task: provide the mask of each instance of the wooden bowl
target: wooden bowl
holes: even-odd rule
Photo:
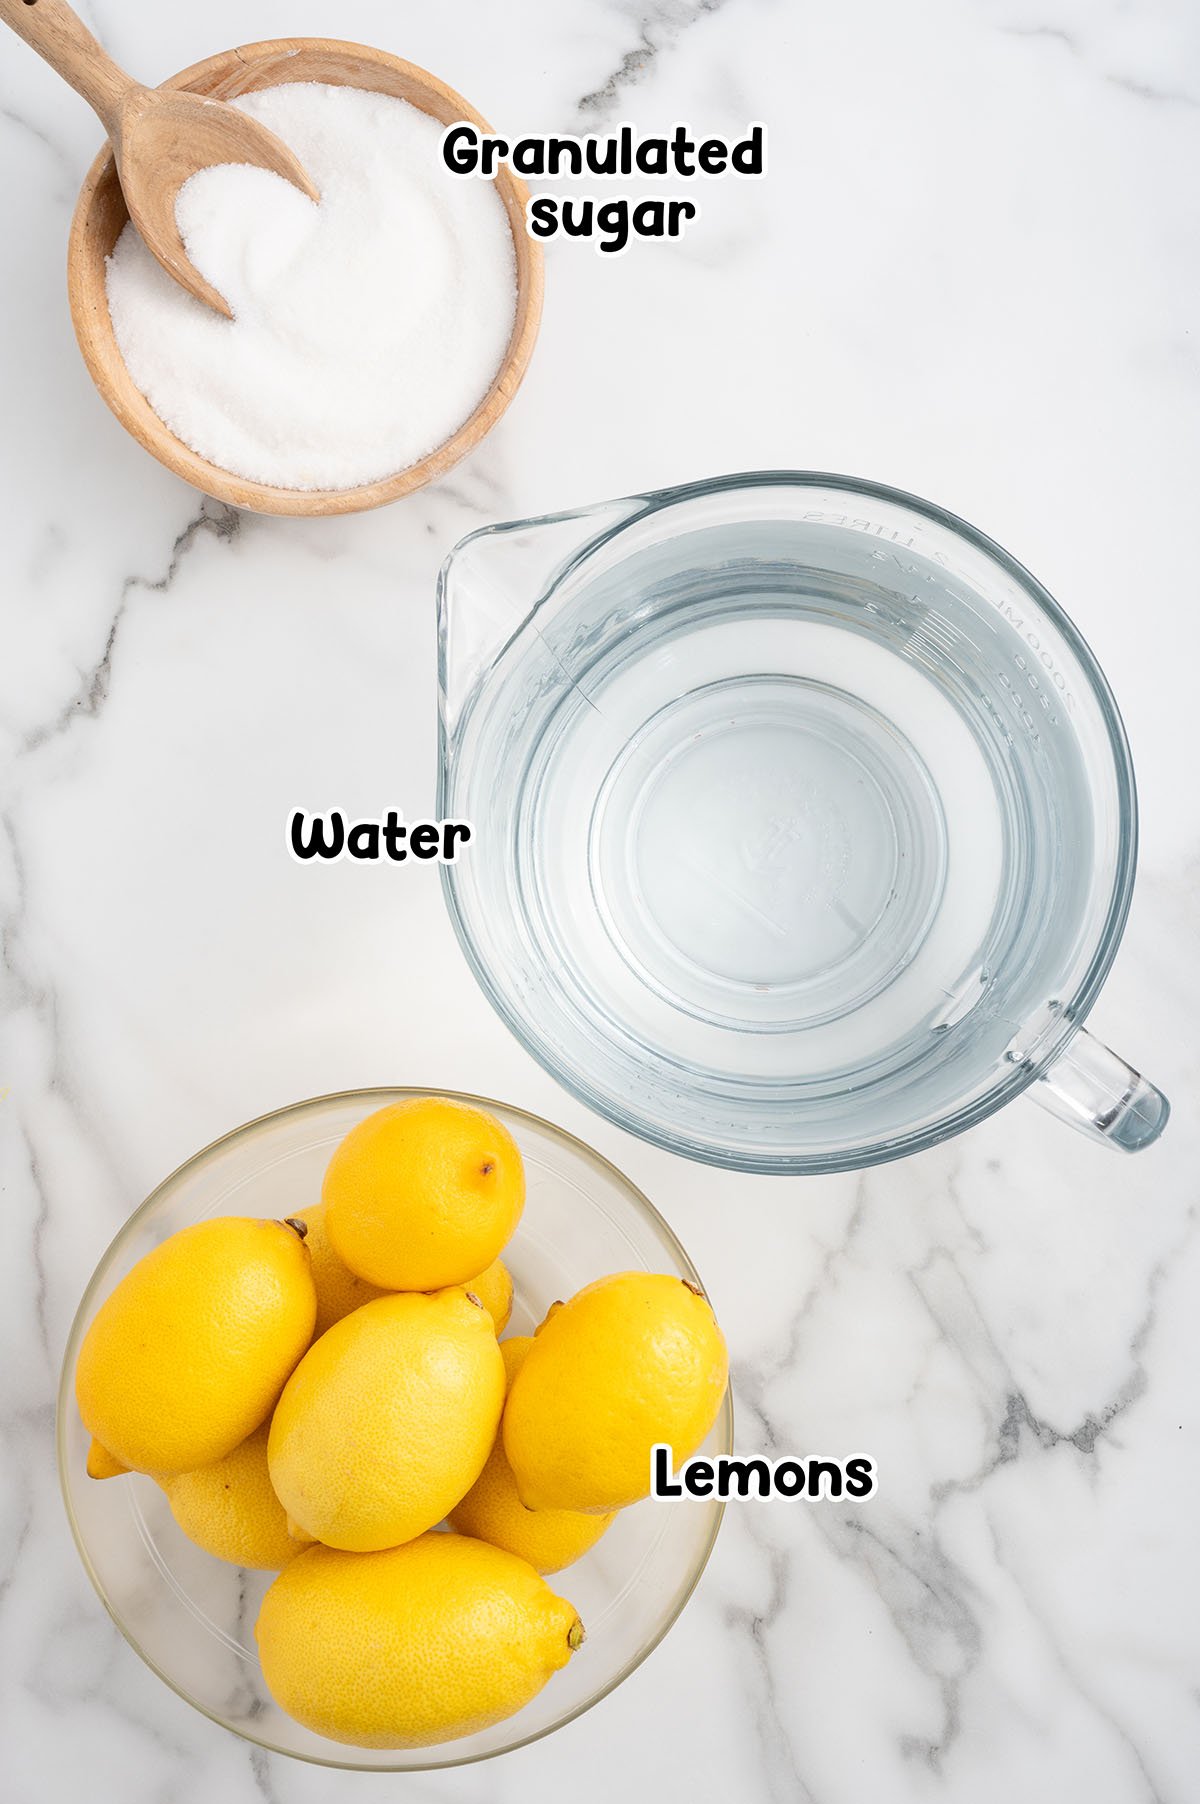
[[[240,478],[194,452],[167,427],[135,384],[122,359],[113,330],[106,295],[106,261],[128,219],[110,148],[106,146],[90,168],[76,207],[69,241],[68,288],[73,323],[82,353],[101,396],[125,428],[165,466],[198,489],[235,506],[260,513],[297,516],[334,515],[366,510],[391,502],[443,475],[478,444],[507,408],[527,369],[540,321],[543,290],[542,252],[525,231],[526,186],[505,167],[499,172],[495,185],[508,213],[516,255],[517,299],[515,320],[505,358],[491,388],[469,419],[443,444],[423,461],[368,484],[343,490],[293,490]],[[464,120],[489,131],[486,121],[460,96],[428,72],[377,49],[332,40],[286,39],[258,43],[225,52],[183,71],[164,84],[224,100],[280,83],[310,81],[356,87],[399,97],[446,124]]]

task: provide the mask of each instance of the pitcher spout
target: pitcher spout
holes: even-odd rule
[[[530,520],[480,528],[463,538],[446,557],[438,579],[439,701],[444,748],[451,743],[465,710],[507,645],[536,619],[565,575],[601,540],[646,507],[646,499],[638,497]]]

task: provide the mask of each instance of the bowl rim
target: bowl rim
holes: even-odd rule
[[[541,322],[544,293],[544,259],[541,245],[516,227],[530,196],[527,184],[504,163],[494,180],[511,229],[516,265],[516,299],[513,330],[501,365],[473,413],[439,446],[416,463],[374,481],[344,489],[288,489],[238,476],[192,450],[159,416],[133,380],[117,346],[107,303],[103,274],[87,245],[97,193],[116,173],[112,147],[107,141],[90,165],[76,201],[68,237],[67,266],[68,303],[76,339],[93,384],[109,409],[130,435],[173,474],[217,500],[254,513],[291,517],[332,517],[370,510],[393,502],[443,476],[477,446],[507,410],[528,369]],[[346,40],[310,37],[259,41],[214,54],[170,76],[161,87],[206,93],[232,72],[264,64],[280,69],[276,80],[245,84],[241,93],[286,83],[288,62],[308,51],[335,61],[356,58],[400,74],[415,88],[438,97],[447,109],[487,133],[492,127],[465,98],[430,71],[380,49]]]
[[[428,1772],[478,1764],[526,1748],[566,1727],[609,1696],[656,1650],[682,1614],[707,1569],[725,1513],[725,1502],[712,1499],[711,1527],[686,1579],[672,1599],[653,1635],[603,1687],[555,1722],[496,1749],[438,1759],[366,1766],[350,1760],[289,1748],[230,1723],[198,1701],[147,1654],[114,1607],[92,1561],[73,1505],[68,1476],[67,1423],[74,1408],[74,1367],[83,1333],[95,1309],[95,1295],[124,1243],[166,1194],[218,1153],[281,1122],[334,1105],[358,1100],[377,1106],[413,1097],[441,1097],[502,1113],[540,1130],[620,1184],[692,1281],[703,1290],[698,1272],[667,1220],[638,1187],[604,1155],[569,1131],[526,1109],[474,1093],[430,1086],[371,1086],[320,1094],[264,1113],[219,1136],[177,1166],[155,1186],[108,1242],[88,1281],[70,1324],[60,1372],[56,1405],[55,1440],[59,1486],[74,1543],[89,1580],[111,1620],[138,1657],[179,1698],[218,1727],[263,1750],[323,1768],[378,1773]],[[729,1383],[715,1425],[722,1453],[733,1453],[733,1399]],[[452,1749],[454,1742],[436,1745]]]

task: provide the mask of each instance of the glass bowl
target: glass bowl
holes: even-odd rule
[[[692,1594],[711,1552],[723,1512],[718,1502],[644,1503],[623,1512],[589,1555],[548,1582],[577,1607],[588,1631],[584,1647],[524,1710],[480,1733],[424,1750],[367,1750],[336,1744],[296,1724],[275,1705],[264,1685],[252,1636],[259,1603],[273,1576],[223,1565],[184,1538],[155,1482],[140,1475],[98,1483],[85,1475],[88,1438],[74,1402],[74,1371],[81,1340],[99,1305],[137,1261],[162,1239],[190,1224],[215,1214],[291,1215],[317,1203],[325,1166],[337,1142],[364,1114],[407,1096],[454,1093],[396,1088],[347,1092],[299,1103],[238,1128],[192,1158],[160,1185],[118,1233],[91,1279],[72,1325],[60,1383],[57,1435],[61,1484],[77,1547],[101,1600],[130,1644],[165,1682],[206,1716],[265,1749],[340,1768],[391,1771],[429,1770],[474,1762],[533,1742],[580,1715],[621,1683],[663,1638]],[[504,1256],[516,1284],[510,1333],[530,1333],[552,1301],[613,1270],[668,1271],[699,1285],[698,1273],[669,1227],[645,1197],[602,1157],[569,1134],[530,1114],[475,1096],[461,1096],[503,1119],[521,1147],[528,1178],[527,1203],[517,1234]],[[732,1449],[732,1409],[728,1394],[704,1452],[714,1454]]]

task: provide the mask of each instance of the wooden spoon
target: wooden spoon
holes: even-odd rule
[[[93,106],[111,140],[118,176],[130,217],[156,260],[186,290],[227,318],[233,316],[227,301],[191,264],[175,218],[178,189],[197,171],[216,164],[247,164],[267,170],[288,180],[315,202],[321,198],[295,156],[274,133],[230,105],[178,90],[148,88],[128,76],[106,53],[65,0],[0,0],[0,17]]]

